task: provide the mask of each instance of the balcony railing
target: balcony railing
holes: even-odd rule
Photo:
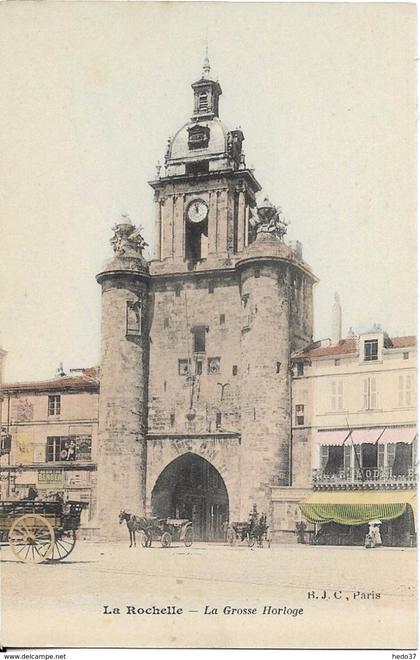
[[[392,486],[392,485],[409,487],[417,484],[417,475],[414,468],[408,468],[405,473],[396,475],[393,471],[392,467],[368,467],[366,468],[343,468],[338,470],[333,474],[326,473],[323,469],[314,469],[312,480],[314,486],[332,486],[336,485],[342,487],[354,485],[359,486],[372,484],[378,486]]]

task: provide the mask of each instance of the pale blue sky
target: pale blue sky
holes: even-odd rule
[[[247,162],[274,203],[281,205],[290,222],[289,238],[303,241],[304,257],[321,280],[315,295],[315,338],[330,336],[332,297],[339,290],[343,309],[343,330],[379,323],[392,335],[415,333],[415,6],[403,4],[339,5],[140,3],[3,3],[0,8],[3,104],[0,119],[2,199],[0,203],[3,227],[0,249],[1,298],[0,307],[0,343],[8,353],[5,377],[8,381],[52,377],[60,360],[66,369],[99,363],[100,289],[94,277],[110,254],[110,229],[123,211],[143,227],[147,242],[153,243],[153,192],[146,182],[154,177],[156,160],[163,159],[167,139],[192,115],[192,82],[200,75],[207,30],[212,73],[219,78],[223,91],[219,114],[229,128],[243,127]]]

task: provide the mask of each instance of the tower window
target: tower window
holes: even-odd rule
[[[193,335],[193,349],[194,353],[205,353],[206,345],[206,326],[199,326],[192,329]]]
[[[187,376],[189,373],[189,359],[179,359],[178,362],[178,371],[179,375],[183,376]]]
[[[181,289],[180,285],[179,287],[178,285],[175,290],[175,295],[176,297],[180,297]]]
[[[170,426],[173,427],[175,426],[175,413],[171,413],[170,416]]]
[[[233,376],[237,376],[238,372],[238,367],[237,365],[233,365],[232,370],[232,374]]]
[[[219,429],[221,428],[222,420],[222,414],[221,412],[217,412],[216,415],[216,428]]]
[[[164,318],[163,328],[164,326],[164,328],[168,328],[169,326],[169,318]]]
[[[198,111],[207,109],[208,105],[208,100],[207,93],[203,92],[199,94],[198,104],[198,108],[200,110]]]
[[[276,365],[276,373],[278,374],[280,373],[281,363],[282,362],[277,362]]]
[[[203,364],[201,360],[198,360],[196,363],[196,374],[198,375],[202,375],[202,372]]]
[[[140,302],[127,301],[126,312],[126,336],[140,336],[142,328],[141,307]]]
[[[195,263],[207,258],[208,254],[208,223],[206,218],[204,221],[196,223],[187,221],[186,225],[185,246],[186,260]]]
[[[219,320],[220,324],[220,325],[224,325],[225,323],[225,314],[220,314]]]
[[[378,340],[366,340],[364,343],[364,361],[371,361],[378,360]]]
[[[187,163],[186,166],[186,174],[194,175],[203,174],[207,174],[209,171],[209,161],[195,161],[197,162]]]
[[[259,278],[260,276],[260,269],[258,268],[256,268],[254,272],[254,274],[255,278]]]
[[[208,290],[209,294],[215,293],[214,292],[214,284],[213,282],[209,282]]]
[[[409,354],[408,352],[404,352],[403,354],[403,358],[404,360],[408,360],[409,358]]]
[[[299,376],[303,376],[304,374],[304,366],[303,362],[298,362],[297,364],[296,375]]]

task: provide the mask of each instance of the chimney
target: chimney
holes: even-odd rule
[[[332,342],[335,343],[339,342],[342,338],[342,311],[341,307],[338,293],[336,291],[334,298],[334,303],[332,309]]]

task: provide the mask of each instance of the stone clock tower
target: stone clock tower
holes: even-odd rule
[[[290,484],[291,436],[291,392],[289,354],[312,340],[312,288],[316,279],[302,258],[301,244],[285,245],[286,224],[282,211],[266,199],[258,203],[256,196],[262,188],[247,165],[243,149],[244,136],[241,129],[228,130],[219,118],[220,84],[211,78],[209,62],[206,57],[201,78],[193,83],[193,115],[167,143],[164,167],[157,166],[157,176],[150,184],[154,190],[155,218],[155,253],[151,264],[138,261],[129,265],[123,256],[98,276],[103,292],[102,342],[99,480],[104,486],[98,493],[99,511],[111,518],[123,507],[141,515],[191,518],[195,536],[204,540],[220,539],[224,520],[245,520],[254,502],[260,511],[271,515],[271,486]],[[138,304],[143,321],[135,341],[122,331],[129,307]],[[107,492],[105,484],[111,473],[112,455],[117,459],[112,466],[112,489]],[[113,433],[113,418],[120,424]]]

